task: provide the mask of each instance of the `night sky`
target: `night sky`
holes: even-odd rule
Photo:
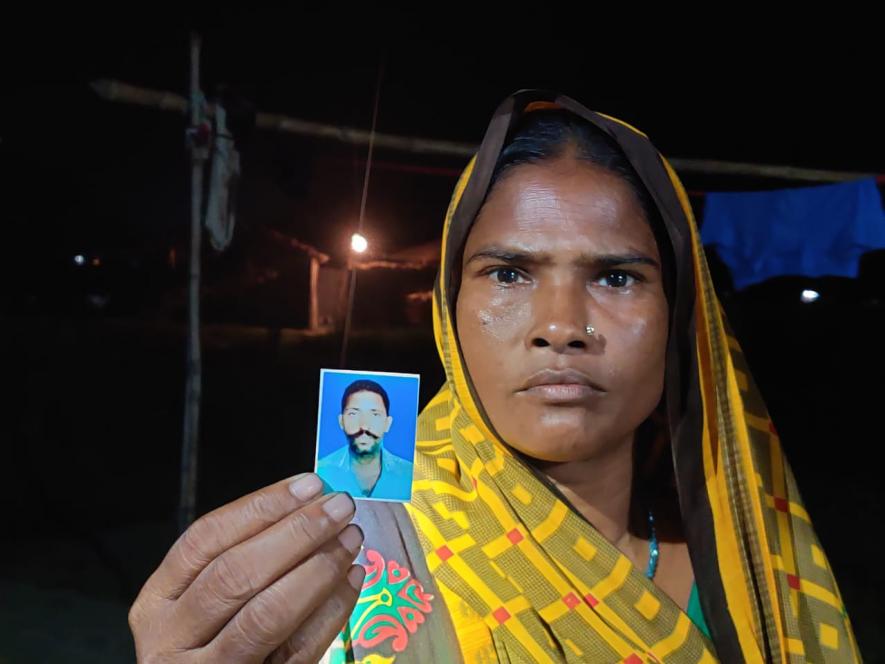
[[[188,181],[183,118],[170,113],[102,101],[89,88],[89,81],[107,77],[150,88],[187,94],[189,25],[199,27],[203,35],[203,89],[210,97],[224,85],[246,106],[314,121],[369,128],[378,69],[383,65],[378,131],[478,143],[496,104],[521,87],[548,87],[567,93],[592,108],[615,115],[646,131],[666,155],[884,173],[883,111],[873,44],[854,32],[822,37],[792,29],[790,39],[748,33],[729,40],[700,27],[689,38],[662,33],[635,34],[607,23],[570,36],[554,31],[555,17],[513,17],[511,25],[469,28],[451,16],[447,27],[427,17],[363,14],[344,20],[339,11],[282,12],[217,10],[185,15],[120,9],[108,14],[78,15],[48,25],[34,23],[3,40],[6,100],[0,111],[0,167],[4,181],[3,212],[5,230],[26,262],[105,248],[150,260],[186,238]],[[279,229],[335,255],[358,215],[366,148],[257,130],[238,133],[244,172],[239,213],[244,234],[262,225]],[[394,250],[437,237],[456,171],[464,160],[378,151],[369,194],[366,224],[382,251]],[[768,188],[792,183],[686,176],[689,190]],[[442,174],[415,174],[411,169],[437,166]]]

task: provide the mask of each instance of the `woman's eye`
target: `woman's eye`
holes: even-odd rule
[[[596,282],[611,288],[625,288],[631,286],[636,282],[636,278],[632,275],[622,270],[612,270],[603,274]]]
[[[498,283],[508,285],[517,283],[521,277],[520,273],[516,269],[510,268],[496,268],[490,272],[490,273]]]

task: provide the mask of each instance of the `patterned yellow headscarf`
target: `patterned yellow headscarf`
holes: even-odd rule
[[[496,112],[480,150],[459,181],[445,220],[440,274],[434,292],[434,333],[448,382],[420,415],[413,501],[409,509],[432,575],[444,592],[451,612],[457,614],[456,604],[483,621],[492,647],[484,656],[502,662],[740,662],[842,662],[859,660],[850,624],[832,574],[796,488],[775,430],[750,376],[737,342],[730,336],[711,283],[691,209],[677,176],[643,133],[615,119],[589,111],[572,100],[550,93],[529,90],[511,97]],[[679,503],[703,610],[712,634],[712,642],[616,548],[554,494],[497,436],[474,392],[452,322],[459,253],[486,194],[496,161],[519,117],[540,105],[569,110],[601,129],[621,147],[658,206],[675,255],[675,280],[667,363],[666,398]],[[480,661],[482,655],[461,648],[467,660]]]

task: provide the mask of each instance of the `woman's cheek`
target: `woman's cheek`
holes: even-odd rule
[[[475,326],[481,334],[484,340],[491,344],[497,344],[511,340],[514,336],[518,335],[531,308],[531,304],[526,297],[505,291],[497,293],[469,295],[462,303],[461,310],[463,316],[469,317],[468,325]]]

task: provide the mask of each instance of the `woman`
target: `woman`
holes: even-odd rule
[[[408,507],[361,503],[356,526],[343,527],[355,510],[345,495],[318,498],[314,476],[299,477],[292,493],[283,482],[204,517],[173,548],[135,603],[130,617],[139,654],[250,661],[314,661],[349,614],[346,628],[328,653],[331,660],[452,662],[849,661],[859,659],[847,615],[765,410],[716,302],[686,196],[671,168],[641,132],[556,94],[530,90],[511,97],[496,112],[479,152],[459,181],[445,222],[440,273],[434,292],[434,332],[448,382],[420,415],[413,501]],[[362,565],[348,566],[362,543]]]

